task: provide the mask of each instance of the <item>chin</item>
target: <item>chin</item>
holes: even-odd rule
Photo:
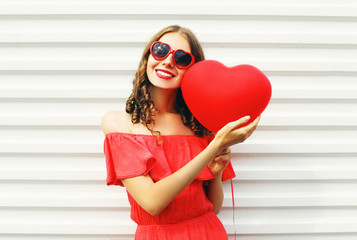
[[[155,78],[155,76],[151,81],[149,77],[149,79],[150,83],[155,87],[162,89],[172,90],[180,88],[181,84],[181,80],[178,84],[177,80],[173,79],[169,80],[159,78]]]

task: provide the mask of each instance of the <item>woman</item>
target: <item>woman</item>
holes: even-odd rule
[[[242,142],[252,134],[258,124],[259,118],[245,127],[238,128],[249,120],[248,116],[233,122],[229,123],[214,135],[206,129],[193,117],[183,100],[180,86],[184,72],[194,63],[205,59],[201,46],[196,37],[190,30],[174,25],[166,28],[157,33],[148,44],[145,49],[135,77],[133,91],[126,104],[126,111],[114,111],[106,113],[102,120],[102,129],[106,136],[104,146],[107,164],[107,184],[125,186],[131,206],[131,217],[138,225],[134,239],[152,240],[179,239],[228,239],[227,234],[222,224],[216,215],[220,211],[223,199],[222,182],[235,177],[230,161],[231,155],[229,146]]]

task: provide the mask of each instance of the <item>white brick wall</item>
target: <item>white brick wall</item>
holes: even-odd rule
[[[124,189],[105,185],[105,163],[102,151],[103,135],[99,127],[101,115],[108,110],[123,108],[143,48],[152,35],[167,25],[178,24],[190,28],[202,42],[207,58],[218,60],[229,66],[245,63],[254,65],[266,73],[274,87],[272,99],[255,134],[246,142],[233,148],[233,162],[237,177],[234,182],[237,208],[236,215],[238,240],[357,240],[357,4],[354,0],[244,1],[169,1],[51,0],[0,0],[0,239],[13,240],[53,239],[90,240],[132,239],[136,227],[129,218],[129,206]],[[227,182],[223,210],[219,216],[233,240],[232,210],[230,186]]]

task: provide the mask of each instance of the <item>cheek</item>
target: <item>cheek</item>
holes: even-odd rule
[[[150,54],[148,60],[147,65],[147,69],[155,67],[159,62],[154,59]]]
[[[153,67],[154,69],[155,65],[153,61],[156,61],[152,59],[150,59],[150,56],[148,59],[146,70],[146,72],[148,76],[148,78],[153,71]]]
[[[184,75],[187,70],[188,69],[178,69],[177,71],[180,79],[182,80],[182,79]]]

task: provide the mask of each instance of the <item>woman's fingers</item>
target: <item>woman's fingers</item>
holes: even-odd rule
[[[233,130],[234,129],[235,129],[240,126],[243,125],[249,121],[250,117],[251,116],[247,116],[243,117],[235,121],[231,122],[226,125],[227,126]]]
[[[217,132],[218,135],[218,132],[224,132],[228,133],[234,130],[240,126],[243,125],[249,121],[250,117],[251,116],[247,116],[243,117],[235,121],[230,122],[228,123]]]
[[[244,140],[251,136],[252,134],[256,129],[258,124],[261,117],[260,116],[256,118],[253,122],[246,126],[236,130],[239,135],[240,133],[240,136],[243,132],[244,136]]]
[[[222,155],[218,156],[215,158],[215,162],[220,162],[218,161],[225,162],[229,162],[231,160],[231,156],[230,154],[228,155]]]
[[[222,164],[224,167],[225,168],[228,164],[230,162],[230,158],[228,159],[224,158],[221,156],[217,157],[214,159],[214,164]]]
[[[228,147],[224,149],[207,165],[211,168],[211,171],[213,171],[212,167],[218,167],[220,171],[224,169],[230,161],[231,159],[231,149]]]
[[[261,116],[259,116],[250,124],[257,126],[261,118]]]
[[[258,116],[255,120],[246,126],[241,128],[242,131],[251,132],[253,132],[256,128],[260,120],[261,116]]]
[[[222,155],[226,155],[231,153],[231,149],[228,147],[224,149],[219,153],[218,157],[219,156]]]
[[[235,129],[242,125],[243,125],[249,121],[250,117],[251,116],[247,116],[243,117],[235,121],[231,122],[227,124],[230,128]],[[250,125],[245,126],[245,128],[250,128],[252,126],[257,126],[258,123],[261,117],[262,116],[258,116],[254,121],[249,124]]]
[[[260,119],[260,116],[256,118],[253,122],[243,127],[238,127],[245,124],[249,121],[250,117],[248,116],[244,116],[246,117],[241,118],[236,121],[231,122],[225,125],[221,130],[217,132],[215,139],[218,144],[220,150],[221,149],[222,152],[224,148],[231,146],[235,144],[244,142],[254,131],[256,128]]]
[[[236,138],[239,139],[239,142],[243,142],[252,135],[254,131],[255,131],[260,119],[260,116],[259,116],[251,123],[244,127],[239,128],[232,131],[232,134],[235,134]]]

